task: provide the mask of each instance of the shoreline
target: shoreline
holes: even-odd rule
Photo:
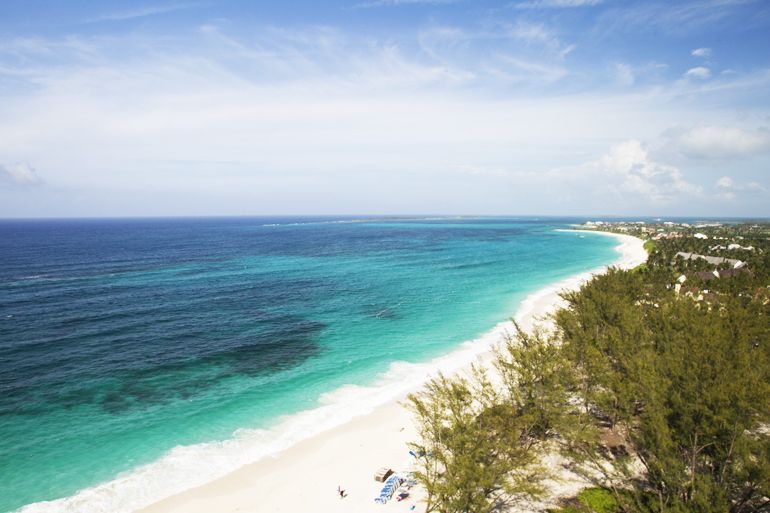
[[[425,364],[406,364],[405,374],[411,374],[411,378],[395,383],[390,398],[372,406],[371,411],[357,414],[339,424],[303,439],[278,452],[242,467],[214,480],[168,497],[136,511],[142,513],[273,512],[339,511],[351,513],[383,508],[394,511],[409,511],[419,492],[403,502],[390,501],[383,506],[373,502],[382,484],[374,482],[373,475],[379,467],[388,467],[398,471],[407,471],[411,460],[406,443],[417,438],[411,414],[401,403],[409,393],[414,392],[439,371],[450,374],[462,371],[472,363],[489,359],[492,348],[512,329],[512,322],[506,321],[499,324],[480,338],[462,345],[458,350]],[[564,304],[559,292],[577,289],[595,275],[606,271],[609,267],[632,268],[646,261],[647,253],[640,239],[627,235],[585,230],[559,230],[571,232],[589,232],[615,237],[621,243],[614,249],[620,253],[620,258],[609,265],[573,276],[540,289],[526,297],[517,310],[514,318],[525,331],[529,331],[545,317]],[[347,496],[341,500],[335,491],[339,486],[347,491]],[[432,367],[432,371],[419,373],[419,367]]]
[[[175,447],[154,462],[137,467],[107,482],[83,489],[68,497],[28,504],[15,513],[152,513],[230,511],[298,511],[316,510],[365,511],[370,509],[379,489],[371,475],[382,466],[405,471],[410,459],[406,442],[417,439],[410,414],[400,403],[410,393],[418,390],[439,372],[449,375],[462,371],[474,363],[484,364],[492,358],[492,349],[514,328],[511,320],[504,320],[476,338],[461,343],[451,352],[421,363],[395,361],[369,385],[345,385],[320,396],[316,407],[279,418],[272,427],[264,429],[239,429],[227,440]],[[616,237],[619,242],[614,248],[618,257],[609,264],[570,276],[531,292],[516,307],[514,320],[527,331],[562,304],[559,292],[575,288],[609,267],[634,267],[648,258],[642,241],[631,236],[598,231],[594,233]],[[338,485],[348,490],[349,497],[341,502],[336,494]],[[589,230],[559,229],[564,232],[581,232]]]

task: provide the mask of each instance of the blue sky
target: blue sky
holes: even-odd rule
[[[0,217],[293,214],[521,214],[770,216],[770,2],[745,0],[650,1],[574,0],[449,1],[383,0],[250,2],[242,1],[3,1],[0,5]]]

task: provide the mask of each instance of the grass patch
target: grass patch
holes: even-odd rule
[[[616,513],[618,510],[618,505],[613,495],[609,490],[602,488],[586,488],[579,493],[576,499],[571,499],[569,504],[561,508],[548,510],[551,513]]]
[[[578,496],[578,501],[587,508],[587,511],[594,513],[616,513],[618,506],[617,501],[613,495],[609,490],[602,488],[587,488],[580,492]]]

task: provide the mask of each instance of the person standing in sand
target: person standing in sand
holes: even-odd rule
[[[344,498],[346,495],[346,494],[345,490],[340,487],[339,485],[337,491],[340,497],[340,499]]]

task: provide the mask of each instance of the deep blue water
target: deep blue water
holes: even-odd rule
[[[614,261],[614,238],[554,231],[580,219],[450,219],[252,218],[207,218],[203,219],[163,219],[0,221],[0,511],[7,512],[29,503],[66,497],[156,460],[176,446],[230,439],[238,428],[269,428],[279,417],[316,407],[319,396],[347,384],[368,385],[394,361],[421,362],[450,351],[509,317],[526,295],[547,284]]]

